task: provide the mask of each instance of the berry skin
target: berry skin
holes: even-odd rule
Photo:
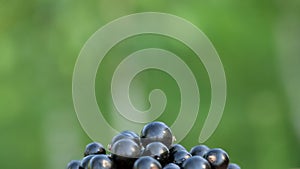
[[[140,142],[140,137],[135,133],[131,131],[125,130],[127,131],[124,131],[113,137],[113,138],[109,146],[109,150],[111,150],[111,148],[113,145],[113,144],[122,139],[130,139],[137,143],[138,145],[142,144]]]
[[[79,169],[80,165],[80,161],[77,160],[73,160],[69,162],[67,166],[67,169]]]
[[[199,156],[194,156],[190,158],[189,158],[183,162],[185,163],[182,164],[182,168],[185,169],[211,169],[211,167],[208,161],[205,159]]]
[[[134,169],[162,169],[161,165],[158,161],[153,158],[148,156],[143,156],[145,157],[140,157],[139,159],[135,161],[133,168]]]
[[[186,151],[185,147],[184,147],[180,144],[175,144],[171,145],[171,146],[169,150],[171,155],[172,154],[173,154],[180,150],[182,150]]]
[[[113,145],[111,149],[111,154],[114,164],[116,164],[117,168],[130,169],[132,168],[134,163],[140,155],[141,151],[141,148],[137,143],[130,139],[122,139],[113,144]]]
[[[106,154],[106,151],[102,144],[95,142],[91,142],[93,143],[88,144],[85,149],[84,154],[84,156],[99,154]]]
[[[179,169],[181,168],[177,165],[173,163],[170,163],[163,168],[164,169]]]
[[[139,137],[138,134],[137,134],[134,132],[133,131],[125,130],[126,131],[122,131],[120,134],[128,135],[134,137]]]
[[[114,155],[120,156],[122,157],[137,158],[140,156],[141,147],[132,140],[130,139],[121,139],[112,145],[111,152]]]
[[[141,141],[143,146],[146,147],[149,143],[154,142],[160,142],[164,144],[169,148],[172,145],[173,141],[173,137],[172,133],[170,129],[167,125],[162,122],[152,122],[146,125],[145,125],[141,132]]]
[[[211,165],[212,169],[227,169],[229,162],[229,157],[227,153],[223,150],[219,148],[213,148],[215,149],[211,149],[203,156]]]
[[[94,156],[94,155],[89,155],[85,157],[81,160],[80,168],[81,167],[83,169],[88,169],[89,160],[90,162],[91,158],[95,157]]]
[[[230,163],[228,166],[228,169],[241,169],[240,166],[234,163]]]
[[[144,150],[143,155],[144,156],[150,156],[157,160],[162,164],[166,164],[168,162],[169,152],[168,148],[162,143],[160,142],[153,142],[149,144],[148,144]]]
[[[191,157],[191,154],[189,152],[182,150],[180,150],[173,154],[172,158],[171,156],[171,161],[181,167],[182,163],[187,159]]]
[[[192,149],[190,150],[190,154],[193,156],[199,156],[203,157],[203,155],[207,153],[209,150],[209,148],[207,146],[203,145],[199,145],[192,147]]]
[[[112,161],[107,157],[109,156],[105,155],[101,154],[102,155],[96,155],[91,158],[89,162],[88,169],[111,169],[112,167]]]

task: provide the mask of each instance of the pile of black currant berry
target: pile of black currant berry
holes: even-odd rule
[[[180,144],[173,144],[174,138],[170,129],[167,125],[162,122],[152,122],[146,125],[145,125],[141,132],[141,136],[139,136],[135,133],[131,131],[124,131],[113,137],[111,143],[108,147],[109,152],[108,154],[102,144],[94,142],[87,145],[84,152],[84,158],[81,160],[73,160],[67,165],[67,169],[241,169],[237,164],[229,163],[229,158],[227,153],[223,150],[219,148],[215,148],[211,149],[204,145],[198,145],[193,147],[189,152]]]

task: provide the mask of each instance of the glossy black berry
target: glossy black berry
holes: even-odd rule
[[[79,169],[80,165],[80,161],[76,160],[74,160],[70,161],[67,165],[67,169]]]
[[[204,156],[204,157],[211,165],[212,169],[227,169],[229,162],[229,158],[227,153],[223,150],[219,148],[213,148],[215,149],[210,149]]]
[[[83,169],[88,169],[88,165],[90,160],[91,160],[92,157],[94,157],[94,155],[89,155],[85,157],[81,160],[80,167]]]
[[[181,168],[177,165],[173,163],[170,163],[163,168],[164,169],[179,169]]]
[[[160,163],[156,160],[154,158],[147,156],[143,156],[145,157],[140,157],[139,159],[135,161],[133,168],[134,169],[160,169],[162,168]]]
[[[181,150],[177,151],[177,152],[173,154],[171,158],[172,158],[172,162],[176,164],[181,167],[182,163],[187,159],[191,157],[191,154],[189,152],[182,150]]]
[[[160,163],[164,165],[165,164],[168,162],[169,152],[168,148],[162,143],[160,142],[151,142],[153,143],[149,143],[145,148],[143,152],[143,156],[150,156],[154,158],[160,162]]]
[[[88,169],[111,169],[112,167],[112,162],[108,156],[103,154],[99,155],[96,155],[91,158],[89,162]]]
[[[113,144],[113,145],[111,149],[111,154],[113,161],[117,168],[131,169],[132,168],[134,163],[140,155],[141,153],[141,147],[137,143],[130,139],[122,139]]]
[[[228,166],[228,169],[241,169],[240,166],[234,163],[230,163]]]
[[[124,130],[126,131],[122,131],[120,134],[128,135],[134,137],[139,137],[137,133],[134,132],[129,130]]]
[[[198,145],[193,147],[192,147],[190,151],[190,154],[193,156],[199,156],[203,157],[203,155],[207,153],[209,150],[209,148],[207,146],[203,145]]]
[[[84,156],[99,154],[106,154],[106,151],[102,144],[95,142],[91,142],[93,143],[88,144],[85,149],[84,154]]]
[[[169,148],[171,145],[173,141],[173,137],[172,133],[170,129],[167,125],[162,122],[153,122],[144,126],[144,127],[141,132],[141,141],[143,146],[146,147],[149,143],[154,142],[160,142],[164,144]]]
[[[211,169],[211,167],[208,161],[202,157],[200,156],[194,156],[190,158],[189,158],[183,162],[185,163],[182,164],[182,168],[185,169]]]
[[[121,139],[112,145],[111,152],[114,155],[120,156],[124,157],[137,158],[140,156],[141,148],[137,143],[130,139]]]
[[[127,131],[124,131],[113,137],[111,142],[109,146],[110,151],[112,149],[110,148],[114,145],[113,144],[120,140],[125,139],[130,139],[137,143],[138,145],[142,144],[140,142],[140,137],[135,133],[131,131],[125,130]]]
[[[182,150],[186,151],[185,147],[184,147],[180,144],[175,144],[171,145],[171,146],[169,150],[171,155],[172,154],[173,154],[180,150]]]

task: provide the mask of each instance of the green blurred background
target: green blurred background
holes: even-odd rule
[[[138,12],[153,11],[171,13],[189,20],[203,31],[210,39],[218,52],[223,63],[227,78],[228,90],[226,107],[222,120],[215,132],[205,144],[211,147],[222,147],[230,154],[231,160],[240,164],[244,169],[258,168],[267,169],[300,168],[300,162],[300,89],[300,80],[298,75],[300,71],[300,0],[276,0],[250,1],[224,0],[196,1],[146,0],[142,1],[130,0],[94,0],[90,1],[74,0],[51,1],[47,0],[30,0],[26,1],[14,0],[0,0],[0,129],[1,133],[0,150],[0,160],[1,168],[20,168],[29,169],[38,168],[53,169],[64,168],[71,159],[80,159],[85,145],[91,141],[81,127],[74,111],[72,99],[72,73],[79,51],[89,37],[103,25],[121,16]],[[130,38],[120,43],[107,56],[97,74],[96,89],[98,102],[102,102],[104,112],[108,112],[105,117],[110,120],[109,112],[112,108],[108,88],[113,69],[122,58],[137,50],[149,47],[157,47],[169,50],[181,56],[198,73],[196,79],[200,83],[201,101],[200,115],[197,120],[197,124],[181,143],[188,148],[197,144],[198,136],[210,102],[210,89],[207,74],[201,63],[194,63],[192,52],[182,44],[170,38],[152,35],[145,35]],[[143,94],[132,98],[135,105],[142,110],[148,108],[147,95],[153,88],[160,88],[166,92],[168,103],[165,114],[159,118],[170,125],[174,119],[170,112],[177,112],[180,101],[178,88],[174,80],[166,74],[156,70],[150,70],[138,75],[132,83],[132,90],[136,84],[145,86],[137,92]],[[105,136],[106,131],[98,131]]]

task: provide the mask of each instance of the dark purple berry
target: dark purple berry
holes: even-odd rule
[[[134,132],[129,130],[124,130],[126,131],[122,131],[120,134],[128,135],[134,137],[139,137],[137,133]]]
[[[79,169],[80,165],[80,161],[77,160],[73,160],[69,162],[67,166],[67,169]]]
[[[160,162],[162,164],[166,164],[168,162],[169,152],[168,148],[162,143],[160,142],[153,142],[149,144],[145,147],[143,154],[143,156],[150,156],[154,158]]]
[[[173,163],[170,163],[163,168],[164,169],[179,169],[181,168],[177,165]]]
[[[182,150],[186,151],[185,147],[184,147],[180,144],[175,144],[171,145],[171,146],[169,150],[171,155],[172,154],[173,154],[180,150]]]
[[[84,156],[99,154],[106,154],[106,151],[102,144],[95,142],[91,142],[93,143],[88,144],[85,149],[84,154]]]
[[[94,157],[94,155],[89,155],[85,157],[84,157],[81,161],[80,167],[83,169],[88,169],[88,165],[90,160],[91,160],[92,157]]]
[[[191,154],[189,152],[182,150],[181,150],[177,151],[177,152],[173,154],[171,158],[172,158],[172,162],[176,164],[181,167],[182,163],[187,159],[191,157]]]
[[[211,149],[203,156],[211,165],[212,169],[227,169],[229,162],[229,157],[227,153],[223,150],[219,148],[213,148],[215,149]]]
[[[131,131],[125,130],[127,131],[124,131],[113,137],[111,142],[109,146],[110,151],[112,149],[110,148],[114,145],[113,144],[122,139],[130,139],[137,143],[138,145],[142,144],[140,142],[140,137],[135,133]]]
[[[140,155],[141,151],[141,148],[137,143],[130,139],[122,139],[113,144],[112,149],[111,147],[112,158],[115,165],[116,163],[117,168],[122,168],[127,169],[127,168],[131,169],[132,168],[134,163]]]
[[[111,169],[112,167],[112,162],[107,155],[102,154],[100,155],[96,155],[91,158],[89,162],[88,169]]]
[[[140,156],[141,148],[138,144],[130,139],[122,139],[113,144],[113,145],[111,149],[111,153],[114,155],[120,156],[124,157],[137,158]]]
[[[182,168],[185,169],[211,169],[211,167],[208,161],[202,157],[198,156],[194,156],[190,158],[189,158],[182,164]]]
[[[143,156],[145,157],[140,157],[139,159],[135,161],[133,168],[134,169],[160,169],[162,168],[160,163],[156,160],[154,158],[147,156]]]
[[[199,145],[192,147],[192,149],[190,150],[190,154],[193,156],[199,156],[203,157],[203,155],[207,153],[209,150],[209,148],[207,146],[203,145]]]
[[[152,122],[146,125],[145,125],[141,132],[141,141],[143,146],[146,147],[149,143],[154,142],[160,142],[164,144],[169,148],[173,142],[173,136],[171,131],[169,127],[165,124],[161,122]]]

